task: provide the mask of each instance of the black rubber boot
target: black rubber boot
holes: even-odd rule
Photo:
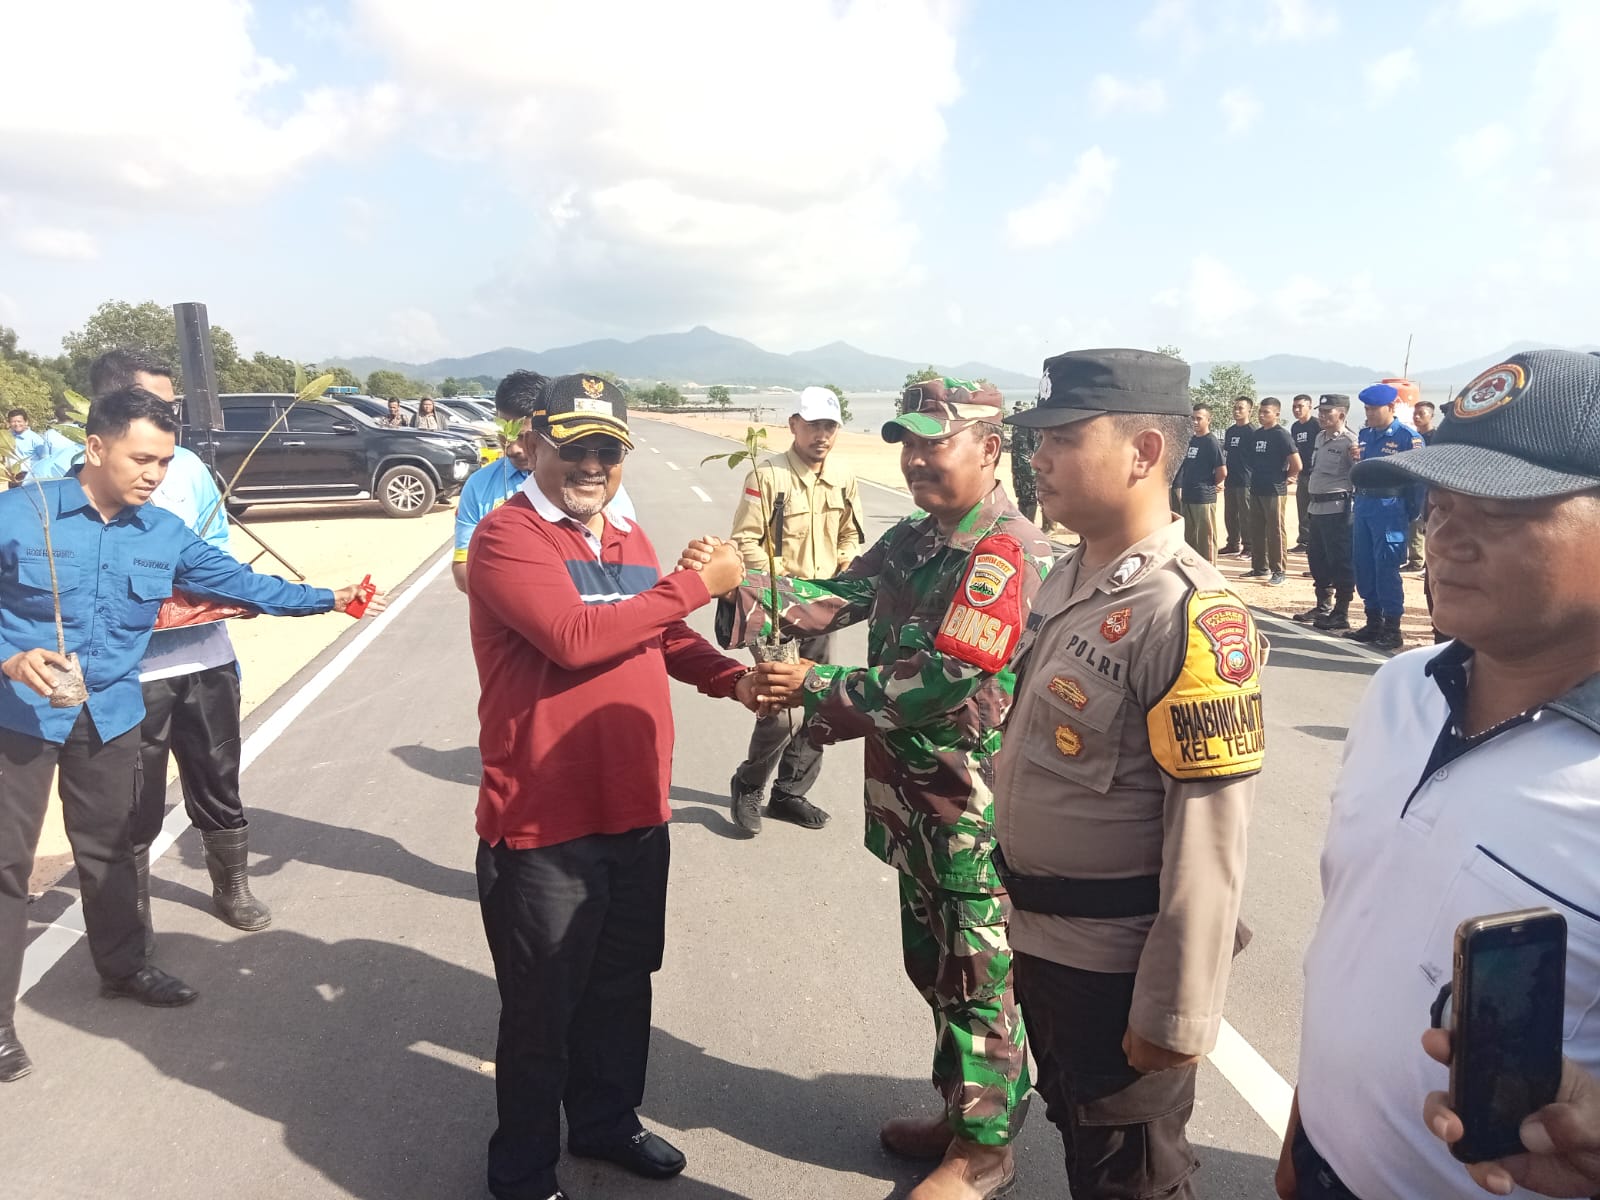
[[[1382,625],[1378,636],[1371,641],[1373,648],[1383,650],[1400,650],[1403,646],[1403,635],[1401,629],[1401,618],[1397,616],[1393,617],[1386,616],[1381,619]]]
[[[1320,630],[1343,631],[1350,629],[1349,616],[1349,609],[1353,596],[1352,589],[1339,589],[1336,602],[1328,615],[1313,622],[1314,627]]]
[[[1292,619],[1298,623],[1318,624],[1320,619],[1330,615],[1333,610],[1333,590],[1324,588],[1317,591],[1316,602],[1314,607],[1301,613],[1293,614]]]
[[[232,926],[249,932],[267,927],[272,919],[270,910],[251,894],[247,873],[248,851],[248,826],[237,829],[201,833],[207,866],[213,885],[213,901],[222,919]]]
[[[147,963],[153,958],[155,953],[155,940],[149,900],[149,853],[147,849],[135,852],[134,859],[136,874],[136,907],[144,932],[144,952]]]
[[[1361,628],[1345,634],[1345,636],[1354,641],[1367,643],[1374,642],[1382,631],[1382,618],[1375,613],[1368,612],[1365,625]]]

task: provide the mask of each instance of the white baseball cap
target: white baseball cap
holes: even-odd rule
[[[808,386],[801,391],[792,413],[807,421],[828,420],[842,424],[840,406],[838,398],[832,390],[819,386]]]

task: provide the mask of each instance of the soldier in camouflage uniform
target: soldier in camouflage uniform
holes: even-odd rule
[[[1029,1086],[1024,1033],[1014,997],[1007,926],[1011,906],[993,868],[993,762],[1015,681],[1008,664],[1049,561],[1050,543],[1018,511],[994,476],[1000,453],[1001,396],[993,386],[940,378],[911,385],[904,394],[902,414],[883,427],[885,440],[902,444],[902,469],[920,510],[898,524],[832,580],[777,580],[781,634],[793,638],[813,637],[865,620],[869,631],[868,667],[813,664],[800,694],[808,733],[818,746],[859,736],[865,741],[866,846],[898,872],[905,971],[934,1012],[937,1035],[932,1078],[945,1103],[934,1118],[898,1118],[880,1133],[887,1148],[907,1156],[944,1160],[911,1194],[913,1200],[973,1200],[994,1195],[1015,1179],[1010,1145]],[[730,646],[765,632],[766,576],[750,576],[735,597]],[[711,545],[693,546],[681,565],[694,567]]]

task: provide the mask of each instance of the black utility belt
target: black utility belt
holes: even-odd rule
[[[1357,488],[1355,495],[1359,497],[1380,498],[1393,498],[1402,496],[1406,493],[1406,489],[1394,488],[1368,489]]]
[[[1309,503],[1316,504],[1322,504],[1337,503],[1348,507],[1352,500],[1352,494],[1348,492],[1317,494],[1313,493],[1309,495]]]
[[[1095,919],[1114,919],[1153,916],[1160,912],[1160,877],[1156,875],[1103,879],[1085,879],[1019,875],[1011,872],[1000,849],[997,845],[991,858],[1016,910],[1059,916]]]

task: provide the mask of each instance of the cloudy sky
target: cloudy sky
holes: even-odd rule
[[[0,95],[0,320],[48,352],[103,299],[201,300],[247,347],[308,358],[370,352],[409,360],[710,326],[786,351],[839,339],[904,358],[985,361],[1030,372],[1047,353],[1087,346],[1179,344],[1192,360],[1298,352],[1391,369],[1416,333],[1415,367],[1443,366],[1519,339],[1594,342],[1600,248],[1600,4],[1592,0],[857,0],[587,0],[582,4],[521,0],[140,0],[59,0],[10,7]]]

